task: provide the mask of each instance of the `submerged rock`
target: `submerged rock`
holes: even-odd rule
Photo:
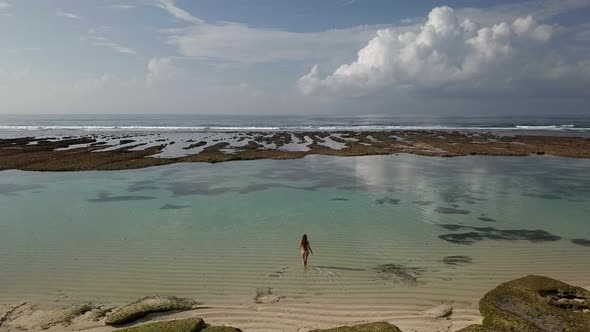
[[[415,284],[420,282],[419,279],[422,273],[426,272],[426,269],[419,267],[414,267],[408,266],[401,264],[383,264],[377,266],[373,268],[377,273],[377,275],[380,279],[398,281]]]
[[[447,256],[442,259],[443,263],[449,265],[462,265],[469,264],[473,262],[472,258],[462,255],[457,255],[453,256]]]
[[[424,315],[431,318],[447,318],[451,315],[453,311],[453,307],[451,305],[447,304],[442,304],[440,305],[425,311]]]
[[[286,298],[283,296],[278,296],[272,293],[272,288],[268,287],[266,288],[257,289],[256,294],[254,298],[254,302],[258,304],[270,304],[275,303],[280,301],[280,300]]]
[[[124,332],[195,332],[204,331],[205,325],[204,321],[199,318],[191,318],[187,319],[166,321],[145,324],[120,330],[117,331]]]
[[[566,284],[560,281],[545,277],[533,275],[503,283],[485,295],[480,301],[480,312],[484,316],[483,325],[473,325],[463,329],[459,332],[498,332],[502,331],[535,332],[552,332],[556,331],[583,332],[590,331],[590,291]]]
[[[390,324],[386,322],[376,322],[374,323],[370,323],[352,326],[344,326],[328,329],[321,329],[310,331],[311,332],[401,332],[401,330],[394,325]]]
[[[106,319],[105,323],[109,325],[119,325],[132,322],[151,313],[173,311],[191,310],[198,303],[191,299],[181,298],[170,296],[153,296],[141,299],[133,303],[129,304],[117,309]]]

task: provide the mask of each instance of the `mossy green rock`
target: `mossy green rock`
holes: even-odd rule
[[[119,325],[132,322],[149,314],[158,312],[179,311],[193,309],[197,303],[190,299],[167,296],[153,296],[151,297],[147,297],[117,309],[105,320],[105,323],[109,325]]]
[[[401,332],[401,330],[395,326],[386,322],[374,322],[376,323],[371,323],[352,326],[343,326],[329,329],[321,330],[314,330],[309,332]]]
[[[223,326],[210,326],[200,331],[201,332],[242,332],[242,330],[233,327]]]
[[[459,332],[553,332],[557,331],[568,332],[590,332],[590,292],[582,288],[569,285],[557,280],[540,276],[528,276],[523,278],[503,283],[485,295],[480,301],[480,312],[484,316],[483,325],[473,325],[463,329]]]
[[[93,309],[92,305],[86,304],[81,304],[72,306],[59,310],[54,311],[47,314],[45,316],[40,323],[40,329],[47,329],[55,325],[62,324],[70,324],[71,320]]]
[[[128,328],[116,331],[120,332],[197,332],[202,331],[205,326],[205,324],[203,320],[199,318],[191,318],[187,319],[166,321],[159,322],[146,324]]]

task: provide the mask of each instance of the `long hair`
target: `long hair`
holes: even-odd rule
[[[309,244],[307,237],[307,234],[303,234],[300,244],[306,246]]]

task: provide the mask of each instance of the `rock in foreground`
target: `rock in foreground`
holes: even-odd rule
[[[39,325],[41,329],[47,329],[55,325],[61,324],[66,325],[70,323],[73,319],[93,309],[91,305],[85,304],[76,305],[66,308],[60,310],[52,311],[46,314],[41,320]]]
[[[328,329],[322,330],[314,330],[309,332],[402,332],[395,326],[386,322],[377,322],[375,323],[371,323],[352,326],[345,326]]]
[[[484,316],[483,325],[473,325],[459,331],[462,332],[553,332],[557,331],[578,332],[590,332],[590,292],[580,287],[571,286],[560,281],[545,277],[537,276],[528,276],[523,278],[503,283],[487,294],[480,301],[480,312]]]
[[[205,328],[205,324],[203,320],[199,318],[192,318],[188,319],[158,322],[146,324],[124,329],[120,330],[120,332],[197,332],[201,331]]]
[[[167,296],[154,296],[150,297],[147,297],[140,300],[117,309],[106,319],[105,323],[109,325],[119,325],[132,322],[149,314],[158,312],[179,311],[193,309],[197,303],[190,299]]]

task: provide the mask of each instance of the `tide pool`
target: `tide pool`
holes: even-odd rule
[[[408,155],[345,157],[313,156],[298,160],[265,160],[204,164],[180,164],[136,170],[104,172],[42,173],[15,171],[0,171],[0,304],[24,301],[54,305],[84,301],[117,304],[155,293],[192,297],[211,307],[203,311],[204,318],[255,330],[304,326],[311,319],[329,325],[348,321],[388,319],[402,327],[422,310],[442,301],[454,303],[456,328],[478,319],[477,300],[500,282],[529,274],[541,274],[582,286],[590,286],[590,247],[572,239],[590,239],[590,160],[549,157],[483,157],[437,158]],[[303,271],[297,246],[302,234],[307,232],[314,252],[308,269]],[[257,290],[270,289],[281,301],[261,307],[254,300]],[[284,327],[272,325],[272,316],[282,313],[290,317]]]

